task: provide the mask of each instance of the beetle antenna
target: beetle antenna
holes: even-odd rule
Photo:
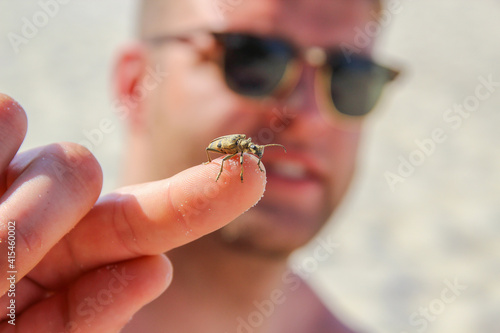
[[[263,148],[271,146],[278,146],[283,148],[285,152],[287,152],[285,147],[283,145],[279,144],[269,144],[261,146],[263,147]]]

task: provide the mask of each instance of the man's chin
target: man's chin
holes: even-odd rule
[[[285,257],[298,248],[304,245],[311,240],[326,222],[328,216],[320,216],[317,211],[312,214],[288,207],[283,207],[272,205],[263,201],[220,230],[218,234],[222,242],[236,250],[243,251],[260,255]]]

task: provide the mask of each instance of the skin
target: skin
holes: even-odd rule
[[[217,51],[211,37],[202,35],[193,43],[170,42],[155,48],[135,44],[125,50],[118,65],[116,83],[119,96],[126,100],[134,89],[132,82],[137,82],[145,75],[144,67],[158,65],[169,74],[158,88],[148,92],[145,103],[133,111],[130,121],[129,152],[124,182],[135,183],[165,177],[189,166],[206,161],[204,149],[214,138],[232,133],[246,133],[257,144],[261,128],[269,128],[273,122],[273,109],[284,110],[293,118],[279,131],[275,131],[272,142],[282,144],[287,148],[287,155],[280,149],[267,148],[262,162],[267,166],[267,185],[265,195],[257,205],[224,228],[182,248],[168,253],[176,269],[176,277],[170,289],[135,316],[127,332],[132,332],[144,327],[154,331],[161,327],[170,327],[172,331],[232,332],[237,330],[237,317],[245,317],[255,310],[254,301],[269,299],[270,291],[276,288],[289,292],[289,286],[280,279],[287,269],[286,260],[291,252],[311,240],[326,222],[344,196],[354,172],[362,121],[346,122],[336,118],[327,118],[316,101],[313,68],[305,66],[296,87],[286,98],[274,100],[253,100],[239,96],[228,88],[215,61]],[[301,47],[317,45],[332,48],[354,39],[354,28],[374,19],[370,14],[375,8],[371,1],[316,1],[313,7],[307,0],[285,1],[245,1],[226,16],[222,23],[208,1],[192,0],[182,2],[146,1],[142,36],[146,38],[165,34],[211,28],[281,36]],[[308,287],[302,284],[287,296],[287,300],[257,332],[307,332],[318,322],[324,322],[322,330],[341,332],[347,331],[326,309]],[[280,178],[271,166],[278,160],[297,161],[314,165],[319,175],[311,181],[300,183]],[[133,63],[141,63],[133,80],[124,80],[123,73],[130,73]],[[290,319],[289,313],[299,312],[298,323]],[[309,311],[303,310],[306,299],[312,304]],[[302,15],[305,9],[311,14],[307,19]],[[299,330],[302,322],[309,323]],[[285,328],[285,321],[293,327]],[[334,18],[325,21],[322,17]]]
[[[129,117],[131,132],[127,146],[130,153],[126,162],[125,183],[134,183],[160,179],[206,160],[203,149],[214,138],[232,133],[243,133],[257,142],[261,128],[269,128],[274,120],[273,109],[284,111],[293,118],[282,131],[274,132],[273,142],[282,144],[289,150],[286,155],[278,149],[267,149],[263,161],[266,165],[284,157],[302,162],[307,160],[317,167],[319,182],[301,189],[302,194],[272,186],[267,187],[266,195],[257,208],[240,217],[238,223],[232,223],[226,230],[249,246],[285,257],[292,251],[312,238],[339,204],[350,183],[354,169],[362,121],[347,123],[326,118],[316,102],[314,84],[314,70],[306,66],[295,89],[288,98],[274,101],[257,101],[244,98],[232,92],[225,84],[217,64],[204,59],[214,57],[214,44],[209,39],[200,41],[196,46],[183,43],[168,43],[159,48],[151,49],[141,45],[133,45],[125,51],[118,65],[116,82],[118,94],[125,100],[133,93],[134,85],[145,75],[144,68],[160,66],[169,76],[157,88],[148,92],[146,99]],[[214,27],[225,30],[277,35],[289,39],[299,46],[313,46],[335,47],[344,42],[353,43],[356,26],[362,26],[374,18],[369,14],[374,8],[374,3],[366,0],[346,1],[319,1],[317,8],[310,8],[311,16],[307,20],[302,14],[305,8],[312,7],[305,1],[245,1],[226,16],[222,22],[209,1],[193,0],[181,3],[149,0],[144,16],[148,18],[142,31],[144,38],[181,31]],[[327,21],[316,19],[314,15],[333,18]],[[133,76],[124,78],[124,73]],[[135,75],[129,74],[135,69]],[[273,179],[268,179],[270,186]]]
[[[163,253],[189,242],[226,224],[254,204],[261,196],[265,185],[260,172],[253,163],[258,160],[250,157],[244,165],[249,182],[245,184],[229,180],[213,200],[198,208],[197,213],[180,215],[178,206],[194,206],[200,197],[200,191],[212,184],[208,177],[218,171],[219,163],[195,166],[165,180],[123,188],[98,199],[102,183],[101,169],[94,157],[83,147],[70,143],[59,143],[20,153],[17,151],[26,133],[27,119],[22,107],[8,96],[0,95],[0,128],[2,147],[0,155],[1,178],[0,187],[2,195],[0,203],[1,237],[5,241],[8,236],[7,221],[16,221],[16,227],[16,326],[8,324],[6,307],[10,303],[7,261],[2,262],[2,277],[0,287],[4,293],[0,300],[3,311],[0,332],[116,332],[125,325],[133,314],[164,291],[171,281],[172,265]],[[233,165],[226,165],[224,171],[228,177],[238,178],[240,170]],[[2,240],[0,252],[6,254],[8,244]],[[236,199],[236,195],[243,188],[245,192]]]
[[[99,164],[86,148],[70,143],[59,143],[20,153],[18,149],[26,133],[27,119],[22,107],[8,96],[0,95],[0,239],[0,253],[7,253],[8,221],[16,221],[16,326],[9,325],[6,308],[10,301],[7,260],[0,261],[2,319],[1,332],[116,332],[126,325],[124,332],[232,332],[237,330],[237,317],[246,318],[255,308],[254,302],[269,299],[272,290],[282,290],[286,300],[253,332],[348,332],[297,276],[287,275],[291,282],[285,285],[282,277],[287,271],[286,259],[293,250],[309,241],[325,223],[345,193],[353,173],[362,122],[346,123],[334,118],[325,118],[314,97],[313,69],[306,66],[292,94],[280,100],[255,101],[238,96],[227,88],[215,63],[209,59],[216,54],[212,41],[202,39],[195,46],[181,43],[152,48],[138,42],[122,50],[116,69],[115,85],[118,96],[125,102],[134,100],[136,89],[152,68],[159,66],[168,72],[168,77],[129,107],[127,116],[129,131],[123,183],[128,185],[100,198],[102,175]],[[208,0],[187,0],[182,2],[148,1],[141,30],[143,36],[198,27],[211,27],[283,36],[300,46],[334,46],[343,41],[353,41],[354,27],[370,21],[371,1],[317,0],[312,7],[309,1],[245,1],[221,21]],[[286,155],[279,149],[267,149],[262,162],[270,167],[269,172],[260,173],[255,156],[246,155],[244,159],[245,183],[240,183],[238,157],[225,162],[220,181],[214,185],[222,157],[206,164],[204,148],[213,138],[231,133],[242,133],[255,137],[273,122],[273,109],[284,110],[285,106],[294,118],[275,134],[273,142],[282,144],[289,150]],[[285,158],[314,166],[317,177],[299,184],[279,177],[271,168],[277,161]],[[259,200],[259,204],[241,216]],[[172,282],[173,263],[176,277]]]

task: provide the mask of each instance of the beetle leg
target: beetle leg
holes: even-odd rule
[[[237,154],[236,152],[235,154],[229,155],[223,158],[221,165],[220,171],[216,179],[216,183],[219,178],[223,170],[223,166],[224,162],[225,161],[231,158]]]
[[[243,183],[243,152],[241,152],[240,161],[241,166],[241,170],[240,175],[241,183]]]
[[[261,158],[263,157],[260,157],[257,164],[261,172],[265,172],[264,171],[261,167]]]
[[[208,160],[209,161],[205,162],[207,164],[211,162],[211,159],[209,155],[208,150],[210,148],[206,148],[206,152]]]
[[[208,161],[203,163],[203,164],[207,164],[211,162],[212,161],[210,157],[209,152],[210,151],[218,153],[222,153],[214,149],[208,147],[206,148],[206,152],[208,160]]]

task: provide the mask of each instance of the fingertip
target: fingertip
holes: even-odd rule
[[[258,167],[258,158],[250,154],[243,154],[243,167],[240,163],[240,155],[237,155],[223,162],[224,156],[215,159],[210,163],[195,167],[198,177],[188,177],[182,181],[189,187],[202,187],[202,192],[212,199],[220,199],[231,200],[237,197],[243,205],[248,205],[253,206],[262,196],[264,192],[266,184],[266,170],[263,164],[261,164],[262,170]],[[222,172],[220,172],[222,164],[223,164]],[[220,173],[219,180],[217,178]]]
[[[266,182],[266,170],[263,163],[260,164],[262,169],[260,169],[258,163],[259,159],[255,155],[243,153],[243,182],[240,177],[241,173],[240,155],[235,156],[225,161],[223,169],[219,181],[222,179],[227,182],[232,182],[234,179],[241,183],[248,183],[254,186],[262,187],[262,192]],[[211,164],[215,165],[216,172],[215,177],[211,177],[215,180],[218,173],[224,157],[220,157],[213,160]],[[215,170],[207,170],[207,172],[211,173]],[[210,174],[206,177],[211,178]]]
[[[71,142],[61,142],[53,145],[55,150],[58,150],[61,157],[67,164],[69,168],[73,168],[84,186],[88,188],[90,192],[98,196],[94,198],[96,201],[101,192],[104,178],[102,168],[99,162],[93,153],[85,146]]]
[[[20,104],[12,98],[10,96],[0,93],[0,125],[10,132],[12,132],[12,135],[17,135],[22,142],[26,134],[27,130],[27,123],[28,121],[27,116],[24,110]]]
[[[153,264],[156,268],[158,276],[158,283],[160,294],[168,288],[172,281],[173,275],[173,266],[171,262],[167,256],[163,254],[156,256],[151,258],[155,261]]]
[[[249,154],[244,154],[244,167],[245,177],[244,181],[246,181],[248,176],[248,180],[255,188],[257,196],[258,194],[258,200],[254,203],[257,203],[263,195],[267,182],[267,178],[266,169],[262,161],[259,168],[259,160],[256,156]]]
[[[126,274],[132,277],[130,280],[133,284],[130,290],[130,296],[140,298],[144,303],[148,303],[159,296],[168,288],[171,283],[173,275],[173,267],[171,262],[164,253],[163,254],[155,255],[141,257],[127,261],[122,264],[122,267],[126,267]],[[116,268],[115,270],[121,272],[120,268]]]
[[[180,217],[190,228],[206,233],[217,229],[228,223],[255,205],[262,198],[266,184],[266,174],[264,166],[260,171],[257,158],[253,155],[243,154],[243,181],[241,181],[241,172],[242,168],[239,155],[225,161],[219,178],[216,182],[223,161],[223,157],[215,159],[210,163],[197,166],[189,169],[172,178],[171,189],[171,196],[172,204],[179,211]]]

